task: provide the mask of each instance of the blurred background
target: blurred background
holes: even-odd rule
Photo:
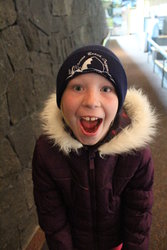
[[[128,77],[129,86],[141,87],[148,95],[159,115],[160,121],[156,140],[151,146],[155,163],[155,199],[153,211],[153,224],[151,234],[150,250],[167,250],[167,201],[166,197],[167,189],[167,154],[167,116],[166,60],[167,34],[167,1],[159,0],[114,1],[90,0],[13,0],[0,0],[0,250],[30,250],[47,249],[43,232],[39,227],[33,197],[33,192],[31,172],[31,163],[35,142],[41,132],[40,123],[38,117],[45,101],[51,92],[55,90],[55,81],[57,73],[62,62],[71,51],[83,45],[96,43],[109,47],[118,55],[124,66]]]
[[[153,30],[156,23],[159,23],[159,31],[157,28],[157,36],[162,34],[167,35],[167,18],[166,14],[167,2],[162,0],[163,1],[150,0],[152,1],[144,0],[117,0],[102,0],[108,25],[110,29],[111,35],[120,35],[133,34],[137,34],[141,35],[143,32],[147,32],[151,34]]]

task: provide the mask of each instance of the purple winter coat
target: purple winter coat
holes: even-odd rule
[[[60,111],[56,108],[55,99],[55,95],[52,95],[45,108],[42,114],[44,121],[44,128],[45,134],[38,139],[34,152],[33,161],[33,171],[34,195],[40,226],[44,230],[49,248],[52,250],[110,250],[123,242],[123,250],[148,250],[149,234],[151,223],[151,210],[153,202],[152,186],[153,184],[153,167],[150,150],[146,145],[150,140],[155,131],[154,128],[156,121],[154,114],[146,97],[140,92],[133,89],[128,91],[124,106],[126,113],[122,112],[118,122],[112,129],[104,142],[94,147],[85,147],[73,137],[64,127]],[[140,118],[141,109],[142,113]]]

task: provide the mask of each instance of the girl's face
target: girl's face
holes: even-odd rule
[[[85,74],[82,74],[69,81],[69,82],[63,94],[61,104],[61,108],[66,122],[73,132],[75,136],[82,144],[87,145],[93,145],[103,139],[107,133],[111,124],[115,118],[118,108],[118,99],[114,88],[111,82],[102,76],[98,74],[94,73],[89,73]]]

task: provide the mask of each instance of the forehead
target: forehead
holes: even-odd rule
[[[90,85],[97,84],[101,83],[102,84],[106,84],[114,86],[113,85],[111,81],[110,81],[104,76],[100,74],[96,73],[86,73],[82,74],[84,73],[81,74],[76,76],[70,80],[69,81],[67,86],[72,84],[74,83],[78,84],[85,83]]]

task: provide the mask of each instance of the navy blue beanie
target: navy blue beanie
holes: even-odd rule
[[[118,98],[119,102],[118,113],[122,107],[126,95],[127,89],[127,80],[125,72],[123,67],[121,63],[117,57],[112,51],[105,47],[100,45],[92,45],[88,46],[85,46],[78,49],[71,53],[64,62],[60,68],[57,77],[56,88],[57,104],[60,109],[61,103],[61,99],[64,91],[69,81],[75,77],[81,74],[94,72],[99,74],[103,76],[108,79],[112,83],[115,88]]]

